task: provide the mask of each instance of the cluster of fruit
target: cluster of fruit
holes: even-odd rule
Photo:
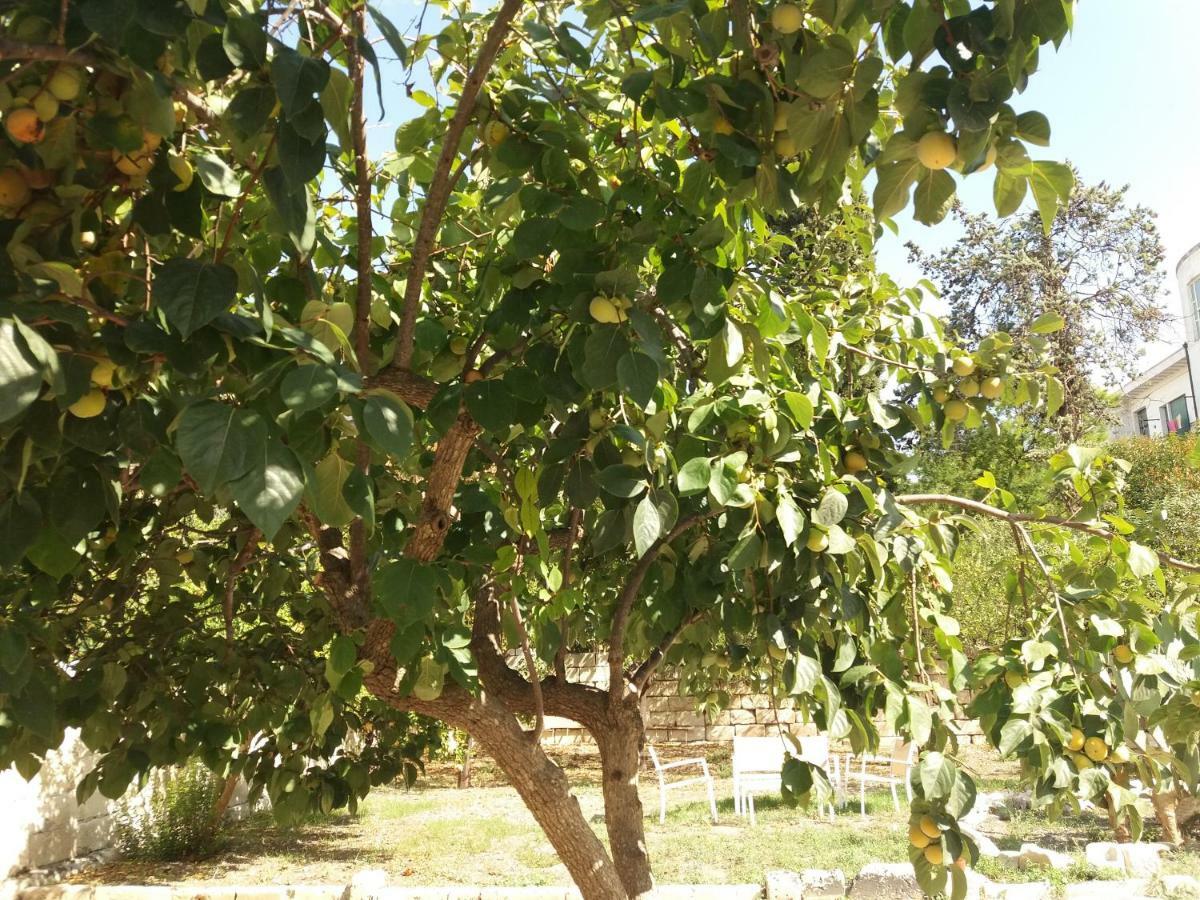
[[[1064,752],[1073,762],[1077,771],[1083,771],[1099,764],[1121,765],[1129,762],[1132,758],[1128,747],[1123,743],[1110,748],[1104,739],[1097,735],[1088,736],[1079,727],[1072,727],[1069,737],[1064,746]]]
[[[103,118],[105,139],[112,146],[96,149],[108,149],[113,167],[135,185],[143,182],[153,168],[164,136],[141,126],[124,107],[122,95],[127,86],[123,80],[107,73],[98,74],[93,85],[87,72],[74,66],[58,64],[40,73],[31,68],[16,84],[0,83],[0,106],[5,132],[15,151],[0,171],[0,211],[9,216],[20,214],[33,198],[33,192],[53,187],[61,173],[37,166],[33,155],[20,153],[22,149],[42,143],[52,131],[56,120],[81,115]],[[174,190],[184,192],[192,185],[194,169],[182,154],[173,150],[167,155],[167,164],[175,179]],[[186,109],[180,105],[176,109],[176,123],[186,117]]]
[[[930,815],[927,814],[910,823],[909,835],[912,846],[922,851],[925,860],[932,866],[939,866],[945,864],[945,854],[941,840],[942,830]],[[968,864],[967,856],[961,855],[950,864],[960,869],[965,869]]]
[[[931,394],[933,399],[942,409],[947,420],[955,423],[965,421],[970,411],[969,399],[980,398],[990,401],[998,400],[1003,394],[1006,386],[1004,376],[997,374],[986,375],[979,373],[974,359],[966,354],[953,357],[950,368],[953,378],[940,380],[931,386]]]

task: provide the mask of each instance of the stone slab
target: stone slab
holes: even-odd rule
[[[870,863],[863,867],[854,880],[848,895],[855,900],[921,900],[923,894],[918,885],[911,865],[907,863]]]

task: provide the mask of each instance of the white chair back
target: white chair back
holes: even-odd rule
[[[890,774],[894,777],[902,779],[906,777],[914,762],[915,756],[915,746],[901,738],[896,737],[893,742],[889,768]]]
[[[800,748],[800,759],[806,762],[824,769],[828,768],[830,757],[830,743],[827,735],[804,735],[798,737]]]
[[[733,749],[732,764],[735,778],[745,775],[780,774],[788,749],[782,737],[777,735],[761,737],[735,736],[733,740]]]

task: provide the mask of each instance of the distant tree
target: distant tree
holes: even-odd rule
[[[952,212],[964,230],[958,242],[932,255],[909,243],[910,257],[940,289],[950,308],[949,328],[971,345],[998,331],[1008,332],[1025,353],[1038,353],[1038,333],[1044,324],[1061,318],[1066,326],[1044,336],[1049,357],[1059,369],[1065,392],[1064,402],[1049,424],[1063,442],[1079,441],[1096,418],[1106,415],[1110,403],[1096,386],[1115,386],[1135,372],[1138,357],[1133,351],[1140,341],[1155,339],[1166,316],[1158,302],[1163,278],[1164,250],[1152,209],[1127,203],[1126,188],[1079,184],[1078,179],[1068,204],[1061,207],[1048,234],[1037,211],[1002,220],[983,214],[971,215],[957,204]]]

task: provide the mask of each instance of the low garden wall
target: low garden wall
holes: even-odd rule
[[[749,688],[733,691],[729,707],[711,715],[699,708],[695,699],[682,694],[679,679],[669,670],[659,670],[642,707],[648,739],[655,743],[731,743],[733,736],[764,736],[773,732],[777,725],[794,726],[801,722],[791,702],[787,700],[774,709],[769,695],[752,692]],[[566,668],[568,680],[604,688],[608,686],[607,658],[603,653],[576,653],[567,655]],[[591,738],[581,726],[570,720],[552,716],[546,718],[546,740],[560,743],[588,742]],[[962,718],[954,722],[962,744],[982,744],[986,742],[977,720]],[[814,728],[803,726],[791,729],[798,734]],[[965,694],[960,699],[964,705],[970,698]],[[882,734],[889,734],[879,721]],[[514,659],[513,664],[520,668],[520,660]]]
[[[22,870],[47,867],[106,849],[113,845],[116,815],[122,803],[136,807],[147,803],[168,776],[164,775],[139,790],[133,788],[120,800],[110,801],[95,792],[82,806],[75,799],[75,786],[96,764],[98,757],[83,744],[76,729],[70,729],[59,749],[49,754],[40,772],[28,783],[14,770],[0,771],[0,850],[0,878],[6,878]],[[229,814],[239,816],[246,811],[246,790],[241,786],[231,803]]]

